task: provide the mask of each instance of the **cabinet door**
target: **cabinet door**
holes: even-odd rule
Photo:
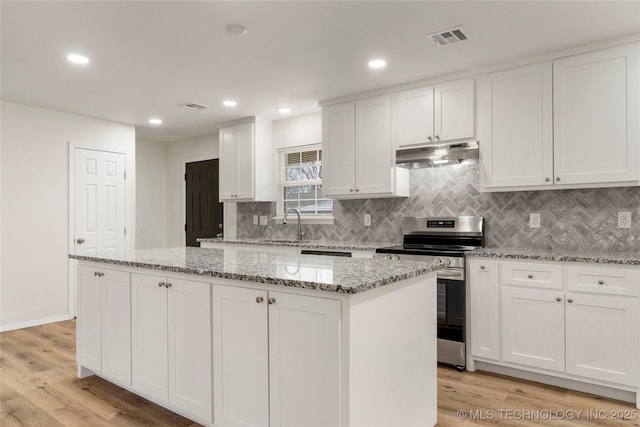
[[[499,263],[481,260],[473,260],[469,262],[470,282],[470,316],[471,350],[473,356],[496,360],[500,360],[500,298]]]
[[[341,305],[339,301],[274,292],[270,292],[269,296],[273,303],[269,305],[270,417],[271,427],[286,426],[341,426],[341,360],[340,345]]]
[[[323,192],[325,196],[351,195],[355,190],[355,104],[351,102],[343,104],[335,105],[322,108],[322,133],[323,167]]]
[[[168,367],[167,316],[167,289],[161,284],[167,282],[165,278],[151,275],[131,274],[132,298],[132,386],[136,390],[163,401],[168,402]]]
[[[638,63],[640,44],[636,43],[570,57],[554,61],[554,131],[555,173],[557,182],[563,184],[638,181],[640,177],[640,111],[638,107],[640,74]]]
[[[436,85],[434,91],[434,141],[441,141],[472,138],[475,136],[475,123],[474,110],[475,106],[474,91],[474,79],[469,79]]]
[[[639,340],[640,306],[637,298],[629,297],[590,295],[568,292],[567,296],[566,313],[566,373],[637,387],[639,382],[638,364],[640,360]]]
[[[77,335],[77,360],[80,365],[98,373],[102,371],[102,296],[103,282],[102,278],[96,275],[97,270],[86,266],[77,266],[77,273],[78,292]]]
[[[235,199],[236,191],[236,182],[237,160],[234,128],[224,128],[219,131],[219,201]]]
[[[252,200],[254,196],[254,173],[255,169],[254,146],[254,123],[249,123],[235,127],[236,161],[236,199]],[[271,159],[261,159],[258,161],[271,161]]]
[[[478,134],[480,142],[480,175],[482,188],[553,185],[552,74],[552,66],[549,62],[486,75],[478,80]]]
[[[131,307],[130,274],[125,272],[117,271],[105,271],[104,282],[102,334],[103,338],[102,359],[102,373],[126,386],[131,386]]]
[[[211,392],[212,384],[211,366],[212,362],[211,353],[211,311],[210,284],[173,279],[169,279],[168,303],[169,383],[169,403],[191,414],[208,421],[212,420]]]
[[[432,142],[434,133],[434,89],[432,85],[420,88],[404,91],[394,95],[394,137],[396,147],[400,147]]]
[[[213,285],[212,290],[214,392],[214,410],[216,426],[247,426],[265,427],[269,426],[269,378],[267,310],[267,292],[228,286]]]
[[[502,356],[504,361],[557,371],[564,371],[565,367],[564,349],[565,345],[564,322],[564,296],[562,291],[556,291],[520,288],[502,287]]]
[[[359,194],[392,193],[393,175],[395,164],[392,137],[392,123],[391,96],[381,96],[356,102],[356,161],[355,168],[356,176],[355,180],[356,184],[355,192]]]

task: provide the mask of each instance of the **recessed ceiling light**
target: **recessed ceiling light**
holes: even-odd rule
[[[233,107],[237,105],[237,102],[233,100],[226,100],[221,103],[225,106],[229,107]]]
[[[67,60],[76,64],[87,64],[91,61],[87,57],[82,55],[76,54],[70,54],[66,56]]]
[[[291,112],[291,109],[287,107],[280,107],[276,110],[279,112],[283,114],[287,114]]]
[[[149,121],[150,124],[159,125],[163,123],[163,121],[161,119],[157,118],[153,118],[149,119]]]
[[[248,31],[246,27],[240,24],[230,24],[226,26],[226,30],[229,34],[236,35],[243,35],[247,34]]]
[[[369,60],[368,65],[369,67],[374,69],[381,68],[385,67],[387,64],[385,60],[379,59]]]

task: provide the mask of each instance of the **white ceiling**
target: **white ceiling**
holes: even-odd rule
[[[640,32],[640,1],[599,1],[423,2],[380,1],[328,2],[212,1],[36,2],[0,2],[1,23],[1,95],[4,100],[55,109],[135,125],[138,137],[156,140],[172,141],[215,131],[218,123],[257,114],[274,120],[284,118],[275,108],[285,105],[292,108],[292,116],[318,111],[317,101],[398,84]],[[472,38],[468,42],[442,49],[435,46],[425,35],[462,24]],[[92,59],[84,68],[65,61],[69,52],[82,52]],[[241,23],[249,29],[245,36],[232,36],[225,31],[226,24]],[[212,108],[194,113],[176,106],[187,101],[205,104]],[[388,60],[388,66],[381,70],[369,70],[365,63],[376,56]],[[220,105],[225,98],[237,99],[239,106],[229,109]],[[164,124],[156,128],[146,122],[154,115],[163,118]]]

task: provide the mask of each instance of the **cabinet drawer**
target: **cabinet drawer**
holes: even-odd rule
[[[589,267],[569,266],[567,270],[568,290],[574,291],[617,295],[640,296],[640,270],[624,269],[601,267]]]
[[[502,264],[501,271],[502,284],[537,288],[552,289],[562,289],[562,267],[558,265],[527,263],[513,263],[510,262]]]

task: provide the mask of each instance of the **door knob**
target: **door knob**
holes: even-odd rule
[[[75,241],[79,244],[83,244],[85,241],[85,239],[83,238],[79,238]]]

